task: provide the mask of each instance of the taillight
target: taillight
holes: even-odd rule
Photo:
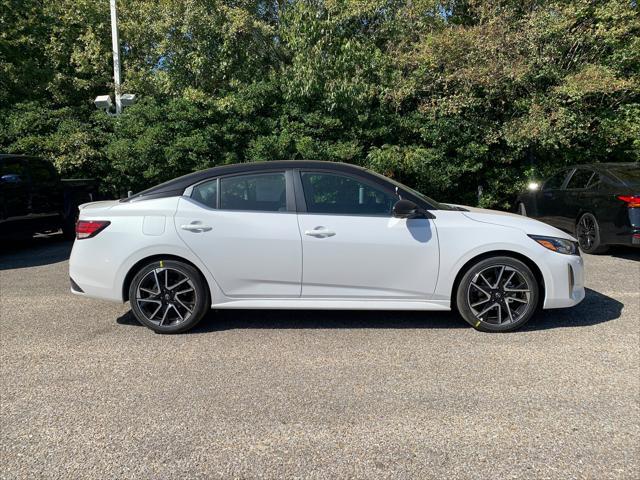
[[[631,208],[640,207],[640,196],[634,195],[620,195],[616,197],[627,204],[627,207]]]
[[[76,239],[83,239],[90,238],[95,236],[107,227],[110,223],[109,221],[87,220],[79,220],[76,224]]]

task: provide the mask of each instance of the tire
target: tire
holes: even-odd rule
[[[74,240],[76,235],[75,231],[76,225],[79,215],[79,211],[78,206],[74,205],[69,215],[63,219],[62,230],[64,239],[69,240]]]
[[[171,260],[157,260],[144,265],[134,277],[129,288],[129,300],[133,314],[141,323],[158,333],[168,334],[185,332],[198,324],[210,308],[209,301],[209,293],[202,275],[192,266],[182,262]]]
[[[576,230],[575,235],[578,240],[580,248],[584,253],[591,254],[597,254],[606,252],[609,248],[605,245],[602,245],[600,233],[600,228],[597,219],[592,213],[586,212],[580,216],[576,224]]]
[[[498,256],[483,259],[470,266],[461,279],[456,294],[456,306],[463,319],[478,330],[486,332],[505,332],[514,330],[525,324],[535,312],[538,306],[540,287],[531,269],[523,262],[514,258],[505,256]]]
[[[522,216],[527,217],[527,213],[525,204],[521,202],[518,204],[517,213]]]

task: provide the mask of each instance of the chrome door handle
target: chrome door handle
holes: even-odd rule
[[[187,231],[196,232],[203,232],[208,231],[212,229],[210,226],[199,223],[192,223],[190,224],[181,225],[181,227],[180,228]]]
[[[305,235],[310,236],[312,236],[318,238],[325,238],[333,236],[337,235],[336,234],[336,233],[330,230],[329,230],[325,227],[319,226],[312,230],[305,230]]]

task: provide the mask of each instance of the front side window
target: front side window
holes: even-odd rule
[[[545,183],[543,189],[546,190],[560,189],[561,188],[566,176],[566,171],[562,171],[549,178]]]
[[[201,183],[193,187],[191,198],[196,201],[210,208],[217,208],[217,202],[218,180],[214,179],[209,181]]]
[[[397,199],[391,194],[360,181],[353,177],[330,173],[312,172],[303,172],[301,176],[307,210],[311,213],[366,215],[391,215],[393,207]]]
[[[586,188],[593,174],[590,170],[579,169],[574,172],[569,181],[567,185],[567,189],[582,189]]]
[[[240,175],[220,179],[220,209],[233,210],[279,212],[286,212],[286,182],[284,173],[269,173],[263,174]]]
[[[27,181],[26,169],[24,163],[18,160],[9,159],[7,160],[0,161],[0,180],[4,183],[18,183],[22,182]]]

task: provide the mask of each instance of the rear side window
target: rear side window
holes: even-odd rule
[[[574,172],[569,181],[567,185],[567,189],[583,189],[587,187],[592,176],[593,176],[593,172],[589,170],[579,169]]]
[[[284,173],[269,173],[265,174],[239,175],[220,179],[220,209],[274,212],[286,212],[286,182]]]
[[[391,194],[362,182],[353,177],[337,174],[314,172],[303,172],[301,175],[307,211],[311,213],[364,215],[390,215],[396,200]]]
[[[43,160],[35,159],[31,159],[29,164],[32,179],[35,184],[42,184],[44,185],[53,183],[57,181],[58,175],[56,170],[52,163]]]
[[[218,182],[217,178],[209,181],[201,183],[193,187],[191,198],[196,201],[210,208],[217,208],[217,202]]]
[[[602,181],[601,175],[597,173],[594,173],[594,174],[591,178],[587,186],[587,188],[588,188],[592,189],[597,187]]]
[[[559,189],[561,188],[566,176],[566,171],[562,171],[554,175],[547,180],[544,185],[544,190]]]
[[[626,167],[619,167],[611,169],[612,173],[629,185],[640,185],[640,167],[636,164],[637,165]]]

